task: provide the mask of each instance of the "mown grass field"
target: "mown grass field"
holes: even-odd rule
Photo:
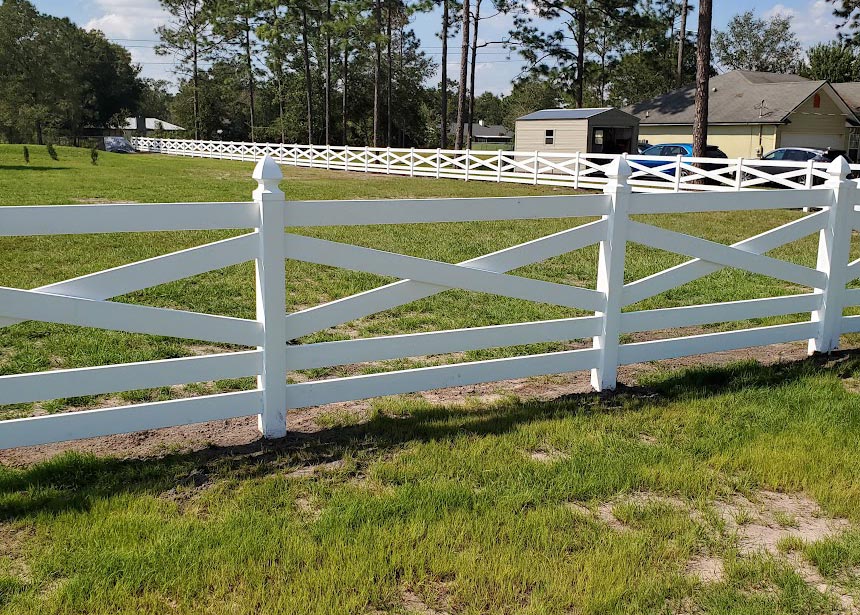
[[[378,613],[687,614],[848,613],[860,603],[860,400],[855,392],[860,363],[850,357],[767,367],[748,362],[731,366],[656,373],[614,396],[580,395],[547,402],[513,398],[438,406],[413,397],[377,400],[364,421],[334,416],[312,434],[275,444],[130,461],[71,454],[25,468],[0,468],[0,613]],[[31,167],[23,167],[19,147],[0,146],[0,205],[112,201],[246,200],[254,186],[250,164],[147,156],[102,156],[94,168],[86,151],[61,149],[58,163],[33,146]],[[0,284],[27,288],[222,238],[226,232],[0,239]],[[179,356],[193,353],[200,343],[25,322],[0,331],[0,374]],[[454,262],[567,228],[586,220],[315,229],[314,235]],[[313,340],[563,317],[574,311],[457,291],[450,292],[313,336]],[[546,188],[340,174],[284,168],[288,199],[469,196],[559,193]],[[253,317],[253,269],[249,264],[136,293],[119,300],[247,317]],[[781,282],[729,269],[633,307],[678,305],[802,292]],[[649,217],[655,224],[730,243],[798,217],[797,211]],[[307,306],[371,288],[384,280],[377,277],[287,262],[288,286],[294,306]],[[521,275],[594,287],[596,247],[517,271]],[[630,245],[627,277],[632,280],[682,261],[683,257]],[[813,515],[766,509],[770,491],[796,495],[822,507]],[[396,366],[565,348],[569,342],[399,362]],[[105,400],[88,398],[6,409],[6,417],[92,405]],[[775,256],[812,266],[817,242],[812,237],[774,252]],[[775,548],[749,541],[755,527],[780,536]],[[804,533],[808,524],[839,517],[827,535]],[[120,402],[168,395],[166,391],[138,391],[120,396]],[[201,390],[242,388],[245,381],[201,384]],[[761,508],[726,513],[742,496]],[[700,561],[719,562],[720,574],[701,575]],[[392,363],[359,369],[391,369]]]

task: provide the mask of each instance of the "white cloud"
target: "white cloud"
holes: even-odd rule
[[[96,29],[102,31],[106,37],[128,48],[134,62],[141,63],[143,76],[148,77],[172,80],[172,64],[163,64],[170,61],[170,57],[156,55],[154,49],[155,42],[158,38],[154,30],[166,22],[168,17],[158,0],[95,0],[92,13],[99,14],[84,25],[85,29]]]
[[[835,39],[837,35],[836,25],[840,22],[833,14],[833,4],[824,0],[812,0],[805,8],[797,9],[781,4],[776,4],[763,14],[766,18],[778,15],[791,18],[793,29],[802,43],[806,46]]]

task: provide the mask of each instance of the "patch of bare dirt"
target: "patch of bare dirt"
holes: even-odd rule
[[[752,501],[740,495],[729,502],[722,502],[717,505],[718,512],[725,522],[727,529],[737,535],[739,548],[742,554],[764,552],[774,555],[778,554],[778,544],[784,539],[799,539],[805,542],[813,542],[836,535],[848,529],[850,525],[846,519],[828,518],[813,499],[801,494],[787,494],[768,491],[759,491]]]
[[[213,483],[212,479],[205,469],[194,469],[186,476],[181,478],[174,487],[162,493],[160,497],[172,501],[179,503],[186,503],[194,499],[203,492],[211,487]]]
[[[836,583],[832,584],[827,582],[817,569],[796,553],[791,553],[786,557],[794,569],[808,585],[815,587],[820,592],[826,594],[832,597],[840,607],[843,613],[854,615],[860,613],[860,609],[852,596],[844,587]]]
[[[531,452],[529,456],[532,460],[538,461],[544,463],[552,463],[569,458],[569,455],[556,450],[544,450],[542,449]]]
[[[647,492],[637,492],[609,501],[599,503],[594,511],[580,503],[568,501],[565,505],[569,508],[584,515],[595,517],[614,530],[620,532],[629,532],[632,528],[615,516],[614,510],[617,506],[629,504],[640,506],[659,504],[686,511],[693,519],[699,519],[699,513],[690,507],[686,501],[676,497]]]
[[[711,556],[699,555],[689,560],[686,565],[685,572],[688,576],[692,576],[697,578],[703,583],[714,583],[722,581],[724,574],[724,564],[722,558]]]
[[[411,615],[450,615],[449,611],[435,608],[429,605],[411,590],[404,590],[402,593],[402,604],[407,613]],[[446,600],[446,592],[444,586],[442,586],[435,600],[437,604]]]
[[[14,466],[27,465],[48,459],[60,453],[70,450],[128,459],[159,457],[169,453],[187,453],[210,449],[228,449],[260,442],[256,416],[239,418],[54,444],[5,450],[0,451],[0,463]],[[489,402],[503,397],[547,401],[592,391],[589,372],[575,372],[569,374],[509,380],[485,384],[450,388],[414,394],[432,404],[448,405],[468,403],[469,399],[483,399]],[[640,376],[656,371],[700,365],[722,365],[744,359],[753,359],[765,364],[806,359],[806,344],[792,343],[758,348],[707,354],[671,360],[619,367],[619,385],[634,386]],[[334,411],[360,414],[365,421],[371,402],[360,400],[289,411],[288,428],[292,434],[313,434],[325,429],[316,422],[316,417]],[[633,335],[634,341],[642,341],[663,335],[659,330],[650,335]],[[685,329],[672,331],[676,335],[695,332]],[[581,344],[570,347],[585,347]]]
[[[28,583],[32,580],[30,568],[23,555],[23,545],[25,541],[33,535],[33,529],[25,527],[16,527],[6,524],[0,524],[0,552],[7,558],[6,573],[24,583]]]
[[[307,478],[313,476],[319,472],[331,471],[341,468],[344,464],[344,460],[334,460],[334,461],[310,465],[302,467],[286,474],[286,478],[292,478],[296,479],[301,478]]]

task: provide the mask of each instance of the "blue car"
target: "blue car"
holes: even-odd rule
[[[693,148],[692,144],[686,143],[669,143],[667,144],[659,144],[648,147],[640,154],[644,156],[653,156],[670,157],[674,158],[680,155],[684,158],[689,158],[693,157]],[[669,161],[659,160],[649,160],[641,159],[636,156],[631,156],[630,159],[642,166],[650,168],[654,168],[667,164]],[[705,157],[710,158],[718,158],[727,159],[727,155],[715,146],[707,145]],[[710,165],[706,164],[701,167],[706,170],[720,167],[723,165],[717,164]],[[660,172],[674,176],[674,169],[667,169]]]

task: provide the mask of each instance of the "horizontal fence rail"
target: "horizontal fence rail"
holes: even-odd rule
[[[620,155],[589,153],[495,151],[432,149],[410,149],[189,140],[164,138],[132,137],[131,142],[139,151],[183,156],[245,161],[254,161],[268,155],[280,164],[301,167],[422,177],[571,187],[575,189],[601,189],[610,183],[606,173],[608,165]],[[665,157],[624,154],[631,171],[628,183],[635,192],[728,192],[760,188],[809,189],[823,184],[827,177],[827,163],[715,158]],[[851,167],[860,173],[860,164]]]
[[[849,262],[851,234],[860,226],[860,188],[849,178],[850,165],[840,158],[821,173],[825,185],[730,194],[693,192],[634,193],[631,184],[637,167],[620,157],[601,167],[605,178],[602,195],[379,201],[287,202],[279,187],[282,174],[273,157],[264,156],[253,169],[258,185],[250,202],[230,203],[0,207],[0,236],[210,229],[246,229],[235,237],[31,289],[0,288],[0,327],[35,320],[238,345],[237,351],[165,360],[0,376],[0,405],[256,376],[255,390],[1,421],[0,447],[9,448],[257,414],[265,438],[286,435],[288,409],[463,385],[590,369],[595,390],[614,389],[620,365],[803,340],[811,353],[835,350],[841,334],[860,331],[860,316],[843,316],[844,309],[860,304],[860,290],[846,287],[860,275],[860,260]],[[586,216],[599,219],[458,263],[447,263],[286,232],[286,227],[576,218]],[[314,343],[295,343],[305,336],[449,290],[458,289],[581,309],[587,316],[551,320]],[[257,318],[244,319],[108,301],[113,297],[252,260],[256,265]],[[631,219],[630,215],[771,209],[812,208],[819,210],[729,246]],[[702,305],[628,311],[624,308],[725,268],[730,267],[787,281],[798,288],[798,294]],[[549,342],[591,339],[589,346],[556,352],[292,383],[286,380],[290,371]],[[287,259],[391,277],[399,280],[368,291],[288,313],[285,273]],[[593,289],[527,278],[510,272],[598,243],[598,276]],[[807,313],[802,322],[621,344],[624,334]],[[688,261],[641,279],[625,282],[626,246],[630,241],[687,256]],[[815,233],[819,238],[817,266],[806,267],[768,256],[770,251]],[[358,160],[346,150],[337,160],[346,165]]]

